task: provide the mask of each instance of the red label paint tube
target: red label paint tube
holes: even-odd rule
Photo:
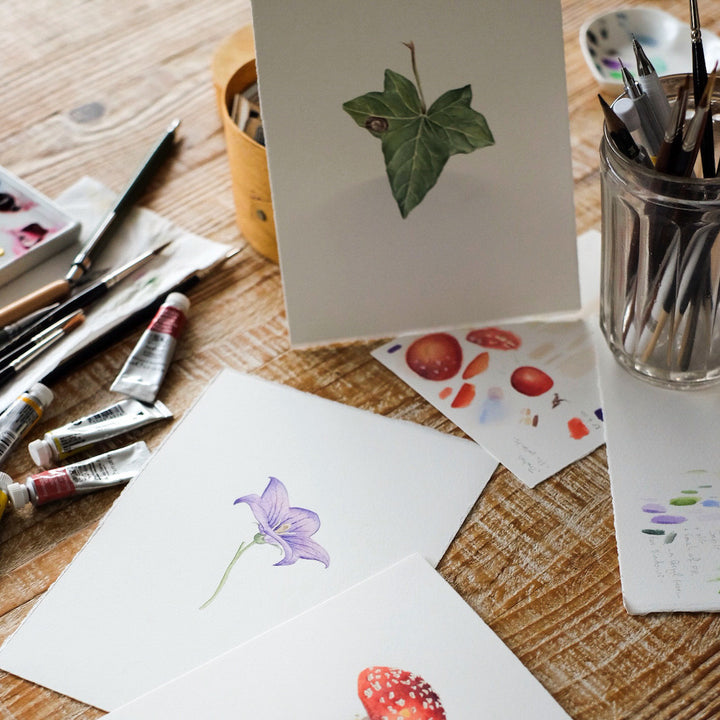
[[[110,389],[144,402],[154,402],[174,354],[178,339],[185,325],[189,304],[188,298],[180,293],[170,293],[131,353]]]
[[[100,442],[160,420],[173,417],[171,411],[159,400],[153,404],[143,403],[132,398],[123,399],[103,409],[48,432],[40,439],[32,441],[27,448],[34,462],[41,467],[47,468],[71,455]]]
[[[10,483],[7,487],[7,493],[12,504],[18,509],[30,502],[36,507],[51,501],[86,493],[112,486],[126,483],[135,477],[150,456],[149,450],[144,442],[138,442],[131,445],[66,466],[45,471],[28,477],[25,483]]]
[[[4,463],[18,442],[40,418],[46,408],[53,401],[53,394],[51,390],[41,383],[36,383],[29,391],[22,394],[14,401],[0,417],[0,466]]]

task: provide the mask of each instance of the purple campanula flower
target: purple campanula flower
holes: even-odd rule
[[[225,571],[214,593],[199,609],[205,608],[215,599],[226,582],[231,570],[244,552],[254,545],[270,544],[279,547],[284,554],[280,561],[276,562],[275,566],[292,565],[300,559],[316,560],[329,567],[329,555],[324,548],[311,538],[320,527],[320,519],[316,513],[308,509],[290,506],[286,487],[276,478],[270,476],[270,480],[262,495],[252,494],[235,499],[234,504],[244,503],[249,506],[258,524],[258,532],[250,542],[242,542]]]
[[[316,560],[329,567],[329,555],[326,550],[310,537],[320,528],[320,519],[315,512],[303,508],[290,506],[286,487],[276,478],[270,476],[270,481],[261,496],[254,494],[244,496],[235,500],[234,504],[243,503],[248,504],[254,515],[264,542],[279,546],[284,552],[284,557],[274,565],[278,566],[294,564],[298,559]]]

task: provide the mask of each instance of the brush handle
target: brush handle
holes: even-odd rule
[[[34,311],[52,304],[64,298],[70,293],[71,287],[70,283],[65,279],[52,282],[13,302],[0,309],[0,327],[20,320]]]
[[[693,85],[695,106],[697,108],[708,81],[708,77],[702,41],[699,37],[692,42]],[[700,152],[704,178],[710,178],[715,177],[716,171],[714,155],[714,144],[711,112],[709,110],[709,118],[702,132],[700,144]]]

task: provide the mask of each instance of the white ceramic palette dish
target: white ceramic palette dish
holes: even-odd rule
[[[689,18],[685,23],[662,10],[640,7],[623,9],[594,16],[584,23],[580,30],[580,43],[584,57],[593,75],[604,92],[619,94],[623,89],[619,59],[635,74],[636,70],[635,56],[632,47],[633,36],[637,39],[660,76],[692,72],[690,29]],[[703,46],[708,72],[712,69],[715,61],[720,59],[720,38],[703,28],[702,33]]]

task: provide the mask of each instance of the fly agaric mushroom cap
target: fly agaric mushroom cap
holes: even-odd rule
[[[409,718],[413,720],[446,720],[445,712],[438,696],[429,684],[420,676],[404,670],[380,666],[365,668],[358,676],[358,693],[370,720],[397,720],[401,718]]]

